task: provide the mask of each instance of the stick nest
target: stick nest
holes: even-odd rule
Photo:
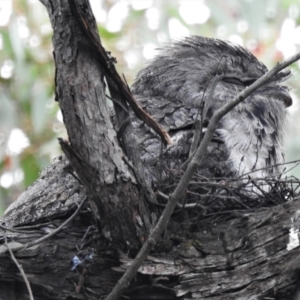
[[[190,221],[197,223],[200,221],[210,219],[221,215],[226,216],[234,215],[238,212],[247,210],[252,211],[261,208],[271,207],[291,201],[300,196],[300,179],[288,175],[291,170],[300,164],[300,160],[284,164],[284,171],[280,176],[274,175],[263,178],[255,178],[253,175],[255,171],[249,173],[237,178],[206,178],[196,173],[193,177],[188,186],[186,196],[178,204],[173,216],[180,215],[180,212],[188,211]],[[160,186],[159,191],[164,193],[158,193],[158,201],[162,204],[166,204],[167,199],[161,195],[168,195],[173,191],[180,179],[180,175],[174,175],[172,181]]]

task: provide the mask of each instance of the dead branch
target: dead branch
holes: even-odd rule
[[[7,248],[9,252],[12,259],[19,270],[23,278],[27,288],[29,294],[30,300],[34,300],[34,299],[31,288],[30,284],[24,271],[22,265],[19,264],[7,242],[7,238],[6,233],[5,231],[4,234],[5,245]]]
[[[72,214],[70,218],[69,218],[62,224],[56,229],[51,232],[45,236],[41,238],[28,243],[25,245],[24,245],[17,247],[14,248],[13,251],[23,250],[27,250],[26,249],[40,244],[50,238],[54,236],[63,230],[71,221],[75,219],[75,218],[79,213],[86,202],[87,201],[87,197],[84,198],[84,199],[73,214]],[[16,231],[12,228],[13,229],[6,228],[8,227],[0,226],[6,230]],[[16,232],[20,232],[24,233],[22,231],[18,231]]]

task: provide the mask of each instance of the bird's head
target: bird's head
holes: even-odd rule
[[[217,94],[222,94],[224,100],[229,100],[239,92],[256,81],[268,71],[265,65],[259,61],[252,53],[242,47],[225,41],[197,36],[191,36],[182,40],[176,41],[161,49],[158,56],[151,61],[148,66],[139,73],[133,87],[133,93],[139,95],[149,97],[163,97],[172,101],[181,102],[187,105],[197,107],[208,87],[216,75],[224,76],[215,87]],[[293,103],[285,87],[281,86],[280,83],[290,76],[290,71],[285,70],[278,74],[265,85],[255,92],[274,98],[284,102],[285,107],[289,106]]]

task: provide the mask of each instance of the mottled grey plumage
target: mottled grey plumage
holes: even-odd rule
[[[201,102],[205,103],[204,110],[206,114],[203,122],[205,127],[214,112],[220,107],[230,100],[246,87],[267,72],[267,68],[248,51],[241,47],[220,40],[194,36],[174,42],[161,50],[158,56],[151,61],[147,67],[140,71],[132,88],[133,93],[144,109],[150,113],[172,136],[173,144],[165,148],[162,144],[160,138],[143,123],[135,119],[134,124],[142,149],[142,157],[148,178],[155,186],[161,183],[172,182],[173,177],[183,172],[182,165],[187,159],[194,131],[194,124],[198,114],[201,114]],[[198,174],[208,177],[228,177],[239,176],[257,169],[263,168],[282,163],[284,159],[282,151],[283,138],[286,121],[286,107],[291,104],[291,99],[285,88],[278,84],[290,75],[290,71],[284,71],[266,85],[255,92],[226,115],[220,122],[203,164],[199,169]],[[256,178],[263,177],[283,171],[281,166],[275,166],[250,174]],[[216,75],[224,76],[217,84],[213,90],[212,98],[208,99],[209,92]]]

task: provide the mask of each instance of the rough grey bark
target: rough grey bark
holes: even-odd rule
[[[43,1],[47,7],[52,25],[55,29],[53,37],[54,55],[56,70],[55,80],[56,84],[56,98],[61,108],[68,133],[70,142],[74,155],[69,158],[76,172],[86,189],[95,215],[100,225],[99,230],[112,241],[118,242],[123,250],[138,249],[141,243],[147,236],[147,230],[143,223],[143,217],[139,213],[139,203],[143,200],[137,186],[135,177],[130,169],[123,159],[123,151],[119,145],[116,133],[111,122],[105,94],[104,71],[99,66],[99,60],[79,27],[67,1],[60,2],[54,1]],[[91,27],[96,28],[96,23],[90,10],[86,10],[86,15]],[[77,2],[84,8],[85,1]]]
[[[147,237],[149,228],[156,222],[160,212],[157,206],[148,206],[145,200],[145,190],[130,168],[122,158],[124,154],[109,116],[105,97],[104,72],[74,19],[67,1],[44,0],[54,29],[53,41],[56,67],[56,96],[62,109],[71,144],[70,161],[82,183],[72,176],[73,170],[63,156],[41,174],[41,178],[25,192],[0,220],[1,227],[0,240],[3,244],[2,234],[7,226],[16,228],[7,231],[8,243],[14,241],[24,244],[41,237],[61,224],[70,216],[80,202],[88,195],[90,205],[85,208],[72,224],[61,233],[36,247],[16,252],[15,256],[22,265],[31,285],[35,299],[102,299],[110,292],[134,257],[135,252]],[[203,221],[194,227],[171,221],[161,240],[144,263],[123,296],[132,299],[291,299],[299,283],[299,246],[288,251],[292,231],[298,234],[300,201],[296,200],[271,208],[263,208],[253,211],[235,212]],[[0,299],[28,299],[28,294],[23,280],[6,251],[0,247]],[[71,260],[76,254],[81,258],[92,253],[93,257],[72,270]],[[88,2],[78,1],[89,13]],[[125,137],[122,142],[127,144],[130,138]],[[91,27],[95,21],[90,14]]]
[[[299,282],[298,272],[299,268],[299,246],[289,251],[286,246],[290,243],[290,230],[297,232],[299,225],[300,201],[296,198],[295,201],[277,206],[272,209],[260,209],[253,212],[234,213],[229,217],[204,223],[195,231],[174,230],[170,225],[166,234],[169,238],[165,243],[161,242],[146,260],[125,295],[132,299],[223,299],[263,299],[267,297],[274,299],[290,299]],[[32,286],[35,299],[98,299],[108,294],[132,259],[112,245],[104,237],[99,235],[91,210],[87,207],[66,230],[35,248],[16,252],[16,257],[23,267]],[[58,226],[75,210],[76,205],[67,205],[76,196],[78,202],[85,197],[77,181],[71,176],[67,176],[76,192],[65,187],[65,172],[66,160],[62,158],[49,167],[36,184],[36,192],[31,191],[34,187],[25,192],[28,196],[26,210],[21,204],[1,218],[1,224],[9,225],[18,224],[14,231],[7,231],[8,241],[16,241],[23,244],[41,237]],[[0,299],[26,299],[28,294],[22,279],[8,254],[0,252]],[[40,215],[27,221],[20,218],[30,211],[38,211],[37,203],[41,200],[45,203],[49,203],[57,197],[60,206],[56,209],[46,210],[46,217],[40,209]],[[76,271],[72,271],[71,259],[78,253],[90,253],[96,250],[92,260],[80,265]],[[53,189],[51,193],[41,195],[39,191],[45,188],[45,181]],[[75,292],[81,277],[86,278],[79,294]],[[64,215],[60,214],[65,207]],[[27,228],[23,222],[29,223]],[[84,269],[88,270],[83,276]],[[87,231],[87,236],[82,240]]]

